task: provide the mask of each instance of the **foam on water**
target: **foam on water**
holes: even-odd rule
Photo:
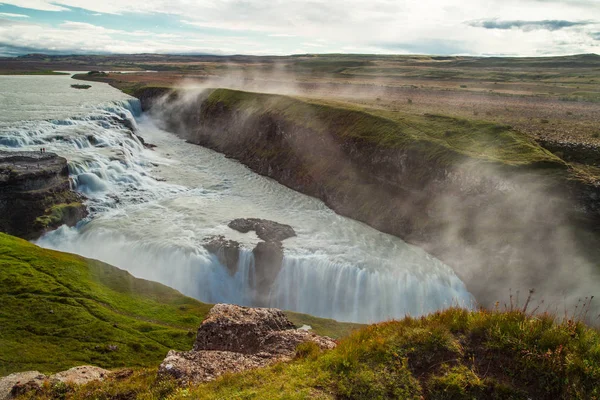
[[[223,302],[252,305],[253,295],[254,258],[251,250],[259,239],[253,234],[242,234],[228,228],[227,223],[235,218],[252,217],[265,218],[292,225],[299,236],[284,241],[285,254],[282,268],[269,293],[263,294],[268,305],[346,321],[371,322],[410,315],[419,315],[453,305],[471,306],[471,297],[464,285],[448,266],[421,250],[395,237],[381,233],[363,224],[337,215],[318,200],[295,192],[252,172],[242,165],[210,150],[189,144],[173,135],[158,129],[148,117],[142,115],[138,100],[120,98],[115,94],[116,101],[87,104],[84,112],[78,107],[64,108],[63,116],[49,119],[15,118],[0,122],[0,148],[39,151],[40,146],[67,158],[74,188],[87,196],[92,216],[74,228],[62,227],[44,236],[36,243],[46,247],[76,253],[101,260],[127,270],[136,276],[161,282],[199,300],[212,303]],[[203,239],[213,235],[223,235],[242,243],[237,272],[233,275],[202,247]],[[155,151],[146,150],[130,128],[150,142],[158,145]],[[39,107],[53,107],[34,97]],[[44,78],[32,77],[42,83]]]

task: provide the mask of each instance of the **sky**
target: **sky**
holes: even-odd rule
[[[600,53],[600,0],[239,0],[0,0],[0,56],[14,56],[31,53],[65,54],[145,53],[194,54],[228,54],[277,55],[316,53],[352,53],[502,56],[541,56],[592,53]]]

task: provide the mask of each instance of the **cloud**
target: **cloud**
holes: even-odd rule
[[[596,40],[600,41],[600,32],[594,32],[590,34],[593,39]]]
[[[537,21],[515,20],[509,20],[505,21],[494,19],[484,20],[472,21],[468,23],[470,26],[488,29],[497,29],[501,30],[518,29],[528,31],[539,29],[553,31],[559,30],[572,27],[590,25],[594,23],[593,21],[578,21],[556,20],[543,20]]]
[[[442,0],[417,2],[405,0],[327,0],[270,0],[128,0],[1,0],[0,11],[18,14],[20,6],[63,13],[37,13],[26,21],[50,24],[48,33],[43,30],[36,45],[50,50],[64,46],[54,39],[44,42],[46,37],[64,37],[66,43],[74,42],[73,31],[92,37],[85,47],[103,51],[107,48],[142,52],[154,48],[176,52],[205,44],[226,53],[251,54],[292,54],[298,51],[313,52],[430,53],[447,55],[460,54],[471,55],[494,54],[526,55],[587,53],[599,52],[596,34],[600,29],[600,14],[597,0]],[[39,34],[33,27],[20,32],[25,38],[12,37],[16,45]],[[119,46],[110,46],[110,40],[116,42],[129,41]],[[465,23],[466,9],[471,20]],[[92,17],[96,13],[104,14],[101,18]],[[0,31],[0,38],[10,34]],[[314,46],[324,42],[324,47]]]
[[[22,14],[8,13],[0,12],[0,17],[15,18],[29,18],[29,16],[27,15]]]
[[[0,5],[4,4],[8,4],[17,6],[22,8],[26,8],[45,11],[67,11],[70,9],[60,5],[54,4],[58,2],[51,1],[41,0],[3,0]]]

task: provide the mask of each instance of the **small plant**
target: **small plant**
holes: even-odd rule
[[[407,98],[407,103],[409,104],[413,104],[413,100],[409,98],[408,100]]]
[[[548,124],[550,121],[547,119],[542,119],[539,121],[543,124]]]
[[[597,133],[593,133],[592,136],[594,138],[598,138],[600,137],[600,133],[596,132]]]
[[[465,85],[460,85],[461,88],[466,88],[469,86]]]
[[[573,115],[573,112],[569,111],[568,112],[567,110],[566,115],[571,116],[569,115]]]
[[[316,343],[311,341],[306,341],[308,342],[300,343],[296,348],[296,352],[295,359],[316,359],[320,355],[321,351],[319,347]]]

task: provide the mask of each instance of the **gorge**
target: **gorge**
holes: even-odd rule
[[[103,84],[95,83],[85,92],[70,89],[68,77],[10,77],[5,80],[21,86],[24,80],[31,82],[30,91],[18,91],[25,104],[29,95],[38,103],[35,112],[25,106],[1,124],[0,143],[8,150],[37,150],[42,146],[68,160],[70,176],[77,191],[87,196],[88,218],[72,228],[64,226],[43,236],[36,242],[42,246],[92,257],[125,269],[136,276],[161,282],[208,303],[226,302],[247,305],[256,304],[251,279],[255,273],[255,258],[252,250],[259,241],[253,233],[240,233],[226,226],[235,218],[260,218],[290,225],[298,235],[285,240],[281,267],[260,304],[346,321],[370,322],[407,315],[420,315],[456,304],[471,306],[472,297],[450,268],[424,251],[401,240],[334,213],[320,201],[288,189],[215,152],[186,142],[156,127],[154,118],[142,114],[139,102]],[[232,276],[216,254],[206,250],[203,244],[207,238],[222,235],[241,244],[236,272]],[[64,97],[63,109],[55,110],[51,97],[42,102],[37,94],[43,90]],[[69,107],[69,99],[84,95],[93,97],[85,107]],[[147,149],[136,135],[157,146],[154,150]]]

